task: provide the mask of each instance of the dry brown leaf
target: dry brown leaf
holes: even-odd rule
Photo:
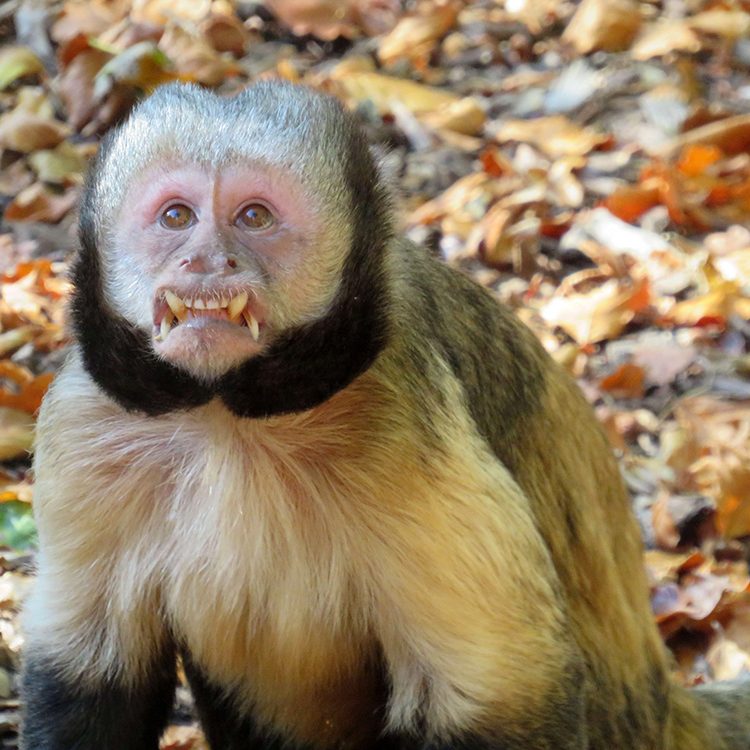
[[[624,185],[619,187],[609,196],[605,200],[603,204],[612,214],[627,222],[633,222],[646,212],[660,203],[661,192],[656,185]]]
[[[693,30],[685,19],[663,19],[647,26],[636,40],[631,50],[631,54],[634,59],[643,61],[675,52],[697,53],[703,46],[698,36]]]
[[[78,0],[69,0],[64,5],[62,11],[52,27],[51,34],[52,38],[59,43],[64,43],[79,35],[87,37],[96,37],[119,22],[130,9],[130,0],[87,0],[83,3]]]
[[[416,115],[433,112],[454,104],[461,99],[455,94],[412,81],[367,71],[359,72],[348,66],[338,67],[331,72],[331,80],[340,95],[352,103],[371,101],[381,114],[389,114],[394,100]]]
[[[7,46],[0,49],[0,91],[4,90],[13,83],[20,79],[43,71],[43,64],[36,54],[29,47],[19,46]]]
[[[147,23],[165,26],[171,21],[185,21],[198,22],[208,18],[211,11],[211,0],[132,0],[131,19],[137,23]]]
[[[718,8],[697,13],[685,20],[691,28],[700,32],[720,36],[732,40],[747,36],[750,31],[750,14],[740,11],[731,11]]]
[[[73,128],[79,132],[89,122],[93,119],[98,104],[94,96],[94,83],[97,75],[104,65],[113,57],[109,54],[95,48],[87,48],[75,56],[63,70],[58,79],[58,89],[68,114],[68,120]]]
[[[725,155],[733,155],[747,152],[750,148],[750,114],[744,114],[730,117],[690,130],[674,139],[662,150],[662,155],[667,157],[675,155],[688,146],[694,145],[713,146],[719,148]]]
[[[28,187],[35,181],[35,177],[25,160],[19,159],[9,166],[0,171],[0,195],[12,196]],[[3,248],[0,248],[0,257],[2,257]]]
[[[562,36],[563,41],[572,45],[579,54],[587,54],[592,51],[599,50],[615,52],[627,49],[636,37],[641,25],[640,4],[634,0],[582,0]]]
[[[54,373],[46,373],[35,376],[26,368],[7,360],[0,360],[0,380],[4,379],[11,382],[12,387],[0,387],[0,406],[19,410],[32,415],[36,413],[41,405],[42,399],[54,377]]]
[[[614,372],[602,379],[599,384],[600,388],[619,398],[638,398],[642,397],[644,392],[645,374],[644,369],[637,364],[629,363],[625,363]]]
[[[228,78],[239,74],[241,70],[232,58],[216,51],[205,38],[192,33],[187,28],[170,23],[159,43],[159,47],[172,61],[179,76],[184,80],[194,81],[210,86],[218,85]],[[158,69],[153,70],[158,75],[167,75],[160,83],[174,76],[161,68],[161,74]]]
[[[720,530],[727,538],[750,535],[750,402],[727,402],[708,396],[683,398],[675,409],[675,415],[688,440],[682,451],[682,463],[687,465],[687,473],[698,490],[713,499],[717,506],[717,518]]]
[[[161,739],[160,744],[160,750],[209,750],[203,733],[198,728],[187,726],[175,726],[173,725],[168,727]]]
[[[720,632],[717,638],[710,646],[706,655],[706,659],[711,668],[713,676],[716,680],[735,680],[750,673],[750,653],[741,648],[737,643],[727,638]]]
[[[24,153],[30,153],[37,150],[53,148],[62,142],[69,133],[68,128],[61,122],[16,109],[0,117],[0,146]]]
[[[174,41],[173,52],[178,55],[185,55],[184,64],[191,66],[190,50],[187,45],[179,46],[176,41],[177,31],[171,38],[166,31],[158,47],[152,41],[145,41],[128,48],[105,63],[96,75],[94,87],[94,100],[101,101],[110,93],[115,85],[133,87],[148,92],[165,83],[175,80],[177,76],[170,68],[170,63],[166,54],[170,38]],[[217,56],[216,52],[211,50],[210,55]],[[204,46],[209,49],[207,44],[203,42]]]
[[[26,411],[0,406],[0,461],[6,461],[28,456],[33,444],[34,434],[34,420]]]
[[[517,141],[532,144],[553,158],[569,156],[582,156],[609,141],[609,137],[592,129],[581,127],[562,115],[555,115],[526,120],[506,120],[491,133],[498,142]]]
[[[388,65],[402,58],[415,62],[426,59],[435,48],[439,40],[448,33],[455,24],[460,8],[458,3],[451,2],[442,4],[421,4],[415,13],[402,17],[390,33],[381,39],[378,51],[378,57],[383,64]]]
[[[646,308],[650,302],[649,286],[645,278],[632,284],[618,279],[610,279],[586,293],[572,293],[567,295],[559,290],[556,294],[541,310],[542,317],[551,325],[558,326],[580,344],[590,344],[613,338],[619,335],[638,312]]]
[[[354,38],[360,34],[354,20],[356,13],[355,3],[348,0],[296,0],[292,3],[287,0],[266,0],[265,6],[286,26],[297,36],[311,35],[324,40],[331,40],[339,37]]]
[[[65,140],[55,150],[42,150],[30,155],[29,162],[41,181],[62,185],[77,184],[82,183],[87,161],[80,147],[75,146]]]
[[[17,349],[34,338],[39,329],[35,326],[25,325],[0,333],[0,357],[3,357]]]
[[[408,219],[408,224],[429,224],[441,219],[447,215],[459,213],[466,206],[478,201],[483,204],[482,216],[489,200],[481,198],[488,192],[488,188],[492,181],[491,177],[481,171],[461,177],[438,197],[423,204],[413,212]],[[472,216],[472,221],[480,217]]]
[[[21,191],[6,208],[4,216],[6,221],[38,221],[52,223],[57,223],[74,207],[77,201],[77,192],[72,188],[63,193],[55,193],[45,187],[43,183],[36,183]]]
[[[433,129],[446,130],[467,135],[478,135],[482,131],[486,118],[484,110],[473,97],[466,97],[457,101],[441,106],[438,110],[424,113],[419,119]]]
[[[735,308],[740,292],[738,285],[731,281],[721,281],[713,285],[712,289],[705,294],[687,299],[676,303],[668,313],[668,318],[678,325],[686,325],[691,326],[705,324],[713,324],[724,325],[726,321]]]
[[[670,511],[669,502],[669,494],[662,491],[653,503],[651,511],[653,529],[656,543],[663,550],[674,550],[679,545],[680,539],[680,533]]]
[[[218,52],[227,52],[239,58],[245,51],[249,37],[248,33],[241,21],[234,15],[212,14],[201,26],[201,31],[210,45]]]

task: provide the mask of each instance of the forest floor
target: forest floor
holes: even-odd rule
[[[548,351],[579,380],[616,450],[644,536],[655,619],[675,657],[675,677],[686,684],[748,676],[750,664],[750,230],[750,0],[477,0],[349,0],[278,0],[262,3],[222,0],[124,0],[81,2],[5,0],[0,8],[0,510],[0,748],[14,748],[18,720],[17,671],[24,638],[17,611],[33,577],[35,534],[31,510],[34,485],[29,471],[35,412],[65,352],[66,273],[75,244],[75,217],[83,174],[102,134],[125,116],[135,101],[168,80],[192,81],[232,94],[257,78],[280,77],[334,93],[359,115],[398,189],[403,231],[489,288],[535,331]],[[187,722],[190,700],[185,691],[162,748],[184,750],[205,748],[200,732]]]

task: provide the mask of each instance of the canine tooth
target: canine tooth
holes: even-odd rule
[[[165,290],[165,300],[175,316],[179,317],[186,311],[186,306],[181,298],[169,290]]]
[[[242,292],[235,296],[228,305],[227,312],[230,319],[237,317],[247,304],[248,298],[247,292]]]
[[[206,309],[218,309],[220,306],[220,301],[216,299],[211,299],[206,302]]]
[[[201,310],[206,309],[206,304],[202,299],[198,298],[197,297],[194,301],[193,308]]]
[[[243,312],[243,316],[254,339],[257,342],[259,338],[259,325],[257,321],[250,312]]]
[[[172,322],[169,315],[162,318],[160,326],[160,336],[162,341],[166,339],[171,329]]]

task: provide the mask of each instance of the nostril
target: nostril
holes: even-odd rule
[[[232,258],[227,258],[227,262],[226,260],[228,266],[233,269],[237,267],[237,263],[236,259]]]
[[[179,267],[183,267],[188,266],[191,264],[192,260],[191,258],[185,258],[180,261],[179,266]]]

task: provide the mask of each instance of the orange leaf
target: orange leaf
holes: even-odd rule
[[[643,396],[644,388],[645,372],[640,366],[630,363],[626,363],[619,367],[615,372],[604,378],[600,382],[600,387],[617,397],[628,398],[639,398]]]
[[[604,206],[614,215],[627,222],[633,222],[647,211],[660,203],[660,191],[655,187],[633,186],[629,185],[620,187],[604,201]]]
[[[677,165],[678,170],[687,176],[696,177],[701,176],[707,168],[719,161],[723,158],[723,153],[717,146],[709,144],[690,144],[683,149],[678,160]]]
[[[24,369],[6,360],[0,363],[0,377],[5,377],[11,380],[18,386],[17,393],[0,387],[0,405],[24,411],[30,414],[35,414],[38,410],[45,394],[54,377],[54,373],[44,373],[35,377]]]

